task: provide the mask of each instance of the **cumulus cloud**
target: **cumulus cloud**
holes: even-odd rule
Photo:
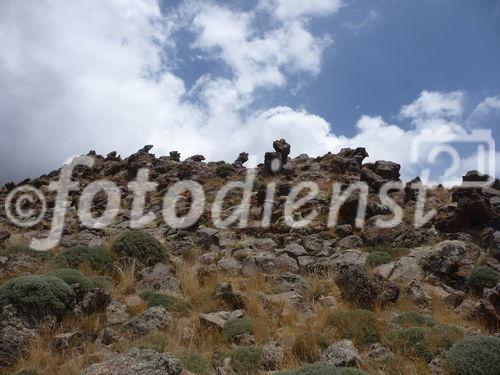
[[[410,104],[402,107],[401,112],[402,116],[413,119],[432,118],[454,118],[458,117],[462,114],[463,108],[464,93],[460,91],[448,92],[449,93],[423,91],[417,100]]]
[[[333,42],[329,35],[315,35],[308,26],[312,18],[334,13],[341,7],[341,1],[298,1],[291,7],[289,1],[273,0],[262,1],[253,9],[245,11],[207,1],[187,1],[163,14],[155,0],[129,0],[97,1],[89,8],[87,1],[68,2],[39,1],[29,4],[21,1],[0,3],[0,112],[0,177],[3,181],[38,175],[57,166],[69,156],[93,149],[103,154],[115,149],[126,156],[145,144],[154,144],[156,154],[165,154],[174,148],[186,156],[202,153],[210,160],[233,160],[243,149],[251,154],[250,165],[260,162],[275,138],[286,138],[292,146],[292,156],[304,153],[314,156],[345,147],[366,146],[372,160],[383,159],[401,161],[406,177],[419,172],[411,163],[409,152],[414,136],[426,129],[440,130],[442,135],[458,134],[465,131],[462,122],[464,92],[422,92],[414,102],[402,107],[399,119],[409,118],[412,124],[410,128],[388,122],[380,117],[363,115],[356,124],[357,135],[349,138],[336,133],[334,125],[303,108],[255,106],[255,98],[261,89],[271,93],[273,89],[285,86],[302,75],[315,76],[321,71],[323,52]],[[191,36],[188,50],[194,55],[217,61],[229,70],[228,74],[200,76],[191,88],[176,72],[178,43],[186,43],[185,32]],[[262,27],[261,13],[265,11],[271,20]]]
[[[283,20],[287,20],[300,17],[323,16],[331,14],[338,11],[342,5],[342,0],[311,0],[307,1],[297,0],[261,0],[260,5],[263,9],[271,10],[276,17]]]

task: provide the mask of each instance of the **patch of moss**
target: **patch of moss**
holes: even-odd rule
[[[398,324],[404,327],[431,327],[435,325],[433,318],[429,315],[425,315],[418,312],[411,311],[413,312],[404,312],[399,314],[393,321],[393,322]]]
[[[141,263],[151,266],[155,264],[166,260],[167,255],[165,247],[155,238],[151,235],[141,230],[130,230],[123,233],[118,239],[113,242],[112,248],[119,257],[128,257],[137,259]]]
[[[244,317],[240,317],[242,318],[237,318],[226,321],[223,328],[222,333],[225,339],[229,341],[235,341],[236,337],[244,334],[252,334],[253,330],[253,326],[252,321]]]
[[[392,259],[391,255],[388,253],[384,251],[376,251],[369,253],[369,254],[366,261],[367,265],[371,267],[376,267],[383,264],[389,263]]]

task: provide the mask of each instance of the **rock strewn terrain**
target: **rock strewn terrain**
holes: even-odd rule
[[[459,374],[498,374],[500,357],[498,330],[500,319],[500,183],[472,189],[436,187],[427,192],[426,209],[438,210],[433,220],[419,229],[412,225],[416,193],[408,183],[405,189],[389,194],[405,210],[402,225],[386,230],[375,225],[376,219],[391,217],[391,211],[378,199],[378,190],[386,181],[399,181],[400,165],[387,161],[363,163],[368,154],[362,147],[314,158],[303,155],[290,159],[290,144],[278,139],[256,172],[248,228],[216,229],[212,224],[210,205],[223,183],[245,180],[248,154],[242,152],[234,163],[206,162],[200,154],[181,160],[178,152],[156,158],[149,145],[124,160],[114,152],[105,157],[89,152],[96,162],[93,168],[77,167],[72,178],[84,187],[94,181],[105,179],[115,182],[122,192],[121,210],[113,225],[100,230],[81,227],[76,209],[80,193],[73,191],[60,246],[46,254],[33,251],[26,246],[32,238],[47,236],[56,194],[48,189],[50,182],[58,180],[59,170],[18,185],[29,184],[43,191],[50,204],[45,220],[32,229],[14,228],[0,211],[0,374],[222,374]],[[207,199],[205,212],[195,226],[180,230],[168,227],[161,218],[162,199],[170,186],[183,179],[197,180],[204,188]],[[370,187],[365,226],[359,230],[354,223],[359,198],[354,193],[341,208],[337,227],[327,228],[332,182],[350,183],[365,181]],[[146,209],[156,213],[156,220],[141,230],[128,230],[133,194],[127,186],[141,168],[149,168],[151,181],[158,181],[158,189],[146,197]],[[282,219],[286,197],[295,183],[314,180],[321,192],[293,215],[300,219],[315,209],[319,214],[311,226],[291,229]],[[266,184],[273,181],[277,184],[269,228],[251,224],[260,223],[266,198]],[[235,190],[225,201],[224,212],[229,215],[240,202],[241,193]],[[105,209],[106,197],[99,194],[93,203],[96,215]],[[17,185],[10,182],[0,192],[0,205]],[[176,205],[180,215],[188,211],[190,202],[188,195]],[[474,170],[463,177],[465,182],[484,179]]]

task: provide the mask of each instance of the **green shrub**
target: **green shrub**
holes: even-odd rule
[[[112,280],[107,277],[98,275],[96,276],[92,276],[88,277],[88,278],[96,288],[101,288],[105,289],[109,288],[112,284]]]
[[[48,315],[54,315],[59,318],[72,306],[74,299],[74,292],[68,284],[58,277],[47,275],[33,275],[13,278],[4,283],[0,287],[0,308],[10,304],[19,309],[41,318]]]
[[[500,276],[498,272],[487,266],[481,266],[473,269],[471,273],[467,278],[465,283],[467,288],[476,294],[482,294],[483,288],[488,287],[490,288],[495,286],[499,282]]]
[[[355,368],[335,368],[327,365],[323,363],[313,363],[315,364],[310,364],[298,369],[292,370],[288,370],[279,372],[275,375],[368,375],[362,371]]]
[[[189,371],[195,374],[200,375],[211,375],[213,371],[210,362],[203,357],[197,353],[192,353],[181,358],[181,361],[185,368]]]
[[[366,262],[369,267],[375,267],[380,265],[385,264],[390,262],[392,258],[390,254],[384,251],[375,251],[368,254]]]
[[[380,323],[372,312],[364,309],[355,309],[351,310],[338,310],[331,313],[327,318],[327,323],[336,328],[336,333],[340,338],[353,340],[354,344],[358,346],[365,346],[372,343],[378,342],[380,339]]]
[[[129,230],[122,234],[112,245],[113,249],[119,257],[129,257],[137,259],[138,261],[147,265],[153,265],[166,259],[166,249],[158,240],[148,233],[138,230]]]
[[[82,296],[93,289],[94,289],[94,285],[91,280],[78,271],[73,269],[60,269],[52,272],[48,274],[48,275],[60,278],[68,285],[71,287],[78,297]]]
[[[215,172],[217,176],[222,177],[220,178],[225,178],[235,173],[236,171],[233,165],[225,163],[225,164],[220,165],[217,167]]]
[[[393,322],[398,324],[404,327],[429,327],[434,326],[434,322],[432,316],[422,314],[418,312],[403,312],[396,317]]]
[[[457,327],[448,325],[437,325],[430,328],[418,327],[411,327],[398,330],[392,335],[391,340],[393,349],[407,356],[416,356],[422,358],[428,362],[432,359],[436,352],[440,349],[448,349],[457,341],[463,337],[463,331]]]
[[[191,308],[191,304],[183,299],[173,296],[158,293],[151,291],[148,291],[141,293],[141,297],[147,302],[149,307],[158,306],[162,306],[166,308],[169,312],[187,313]]]
[[[113,263],[113,259],[109,253],[104,248],[98,247],[77,246],[72,248],[71,248],[56,256],[53,261],[55,265],[61,268],[79,268],[83,263],[88,263],[92,269],[99,272],[103,271]]]
[[[252,321],[244,317],[240,317],[242,318],[237,318],[226,321],[223,328],[222,333],[226,340],[230,341],[234,341],[236,337],[245,334],[252,334],[253,330],[253,326]]]
[[[37,259],[46,260],[50,259],[54,255],[48,251],[40,251],[32,250],[29,246],[23,245],[13,245],[0,252],[1,256],[8,256],[18,254],[24,254]]]
[[[500,338],[488,336],[472,336],[464,339],[456,343],[449,351],[446,358],[446,367],[452,375],[496,375],[500,374]]]
[[[236,374],[241,375],[255,375],[259,373],[259,370],[263,368],[263,358],[262,349],[258,347],[254,346],[245,346],[243,347],[238,347],[228,352],[219,354],[218,357],[218,365],[220,366],[225,358],[231,358],[231,367],[235,370]]]

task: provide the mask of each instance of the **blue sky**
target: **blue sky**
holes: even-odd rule
[[[242,150],[250,152],[252,165],[260,161],[274,139],[285,137],[292,145],[292,156],[304,152],[312,156],[346,147],[365,146],[373,159],[386,159],[401,162],[406,178],[419,174],[423,164],[411,162],[408,150],[413,139],[426,130],[440,131],[447,136],[467,133],[478,128],[492,129],[494,138],[499,136],[500,103],[500,2],[492,0],[359,1],[353,0],[156,1],[150,0],[97,1],[91,6],[84,0],[71,2],[1,2],[0,7],[0,43],[5,46],[0,53],[0,182],[42,174],[56,167],[69,156],[94,149],[103,154],[115,149],[125,156],[148,143],[154,144],[158,156],[176,148],[186,157],[201,152],[210,160],[233,159]],[[459,147],[463,157],[460,173],[474,166],[468,147]],[[437,163],[441,174],[446,158]]]

